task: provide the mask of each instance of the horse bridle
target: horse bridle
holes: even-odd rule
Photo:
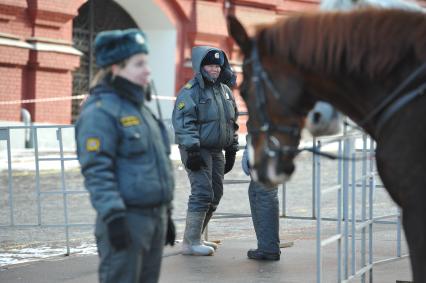
[[[251,129],[250,128],[248,137],[250,141],[252,135],[264,134],[266,138],[266,142],[264,146],[264,151],[268,157],[275,158],[281,155],[288,155],[293,156],[299,153],[301,151],[295,146],[281,145],[280,141],[273,135],[273,132],[278,132],[283,133],[295,139],[300,139],[301,128],[297,126],[283,126],[274,124],[267,113],[266,104],[267,102],[265,92],[265,87],[269,90],[276,99],[287,108],[291,110],[291,105],[285,103],[264,69],[260,61],[257,48],[255,42],[253,42],[253,47],[251,57],[243,63],[245,64],[251,64],[253,70],[251,79],[256,88],[256,105],[255,103],[256,110],[260,117],[261,126],[259,128]]]
[[[264,133],[267,141],[264,147],[264,151],[268,157],[273,158],[283,155],[296,155],[302,151],[309,151],[315,154],[322,155],[331,159],[352,159],[349,157],[342,157],[320,152],[316,149],[311,147],[299,149],[295,146],[282,145],[276,137],[271,134],[274,132],[280,132],[288,135],[292,138],[300,138],[301,128],[293,126],[285,126],[275,125],[271,120],[266,111],[266,104],[265,85],[274,97],[286,107],[291,110],[291,105],[285,102],[275,87],[261,64],[256,43],[256,41],[253,41],[253,46],[250,58],[244,62],[244,65],[251,64],[253,70],[251,79],[256,89],[256,110],[260,116],[261,124],[260,128],[250,129],[249,136]],[[422,84],[402,97],[398,97],[409,85],[413,81],[426,71],[426,63],[424,63],[413,72],[381,103],[358,124],[360,128],[378,116],[376,134],[379,135],[383,127],[390,118],[414,99],[424,95],[426,92],[426,83]]]

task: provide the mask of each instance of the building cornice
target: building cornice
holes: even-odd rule
[[[33,50],[40,52],[53,52],[62,53],[66,54],[80,56],[84,54],[72,46],[72,43],[67,41],[33,37],[29,38],[25,41],[14,35],[5,33],[0,33],[0,46],[8,46]]]

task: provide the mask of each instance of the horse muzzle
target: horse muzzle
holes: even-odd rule
[[[288,181],[294,171],[295,167],[292,161],[288,161],[284,162],[275,158],[269,158],[267,157],[262,159],[262,161],[253,168],[251,174],[253,180],[261,183],[268,187],[273,188]]]

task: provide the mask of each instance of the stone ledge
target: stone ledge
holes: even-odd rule
[[[14,35],[5,33],[0,33],[0,46],[8,46],[27,49],[43,52],[54,52],[80,56],[84,55],[82,52],[72,46],[72,42],[60,40],[44,38],[40,38],[32,37],[27,39],[26,41],[20,40],[20,38]]]

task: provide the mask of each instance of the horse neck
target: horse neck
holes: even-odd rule
[[[357,79],[351,78],[327,79],[315,77],[309,77],[305,80],[307,88],[307,92],[317,100],[323,100],[328,102],[355,122],[360,123],[367,115],[373,111],[375,106],[387,95],[387,91],[380,87],[378,83],[368,80]],[[374,119],[362,125],[367,132],[374,137],[375,131],[375,126]]]

